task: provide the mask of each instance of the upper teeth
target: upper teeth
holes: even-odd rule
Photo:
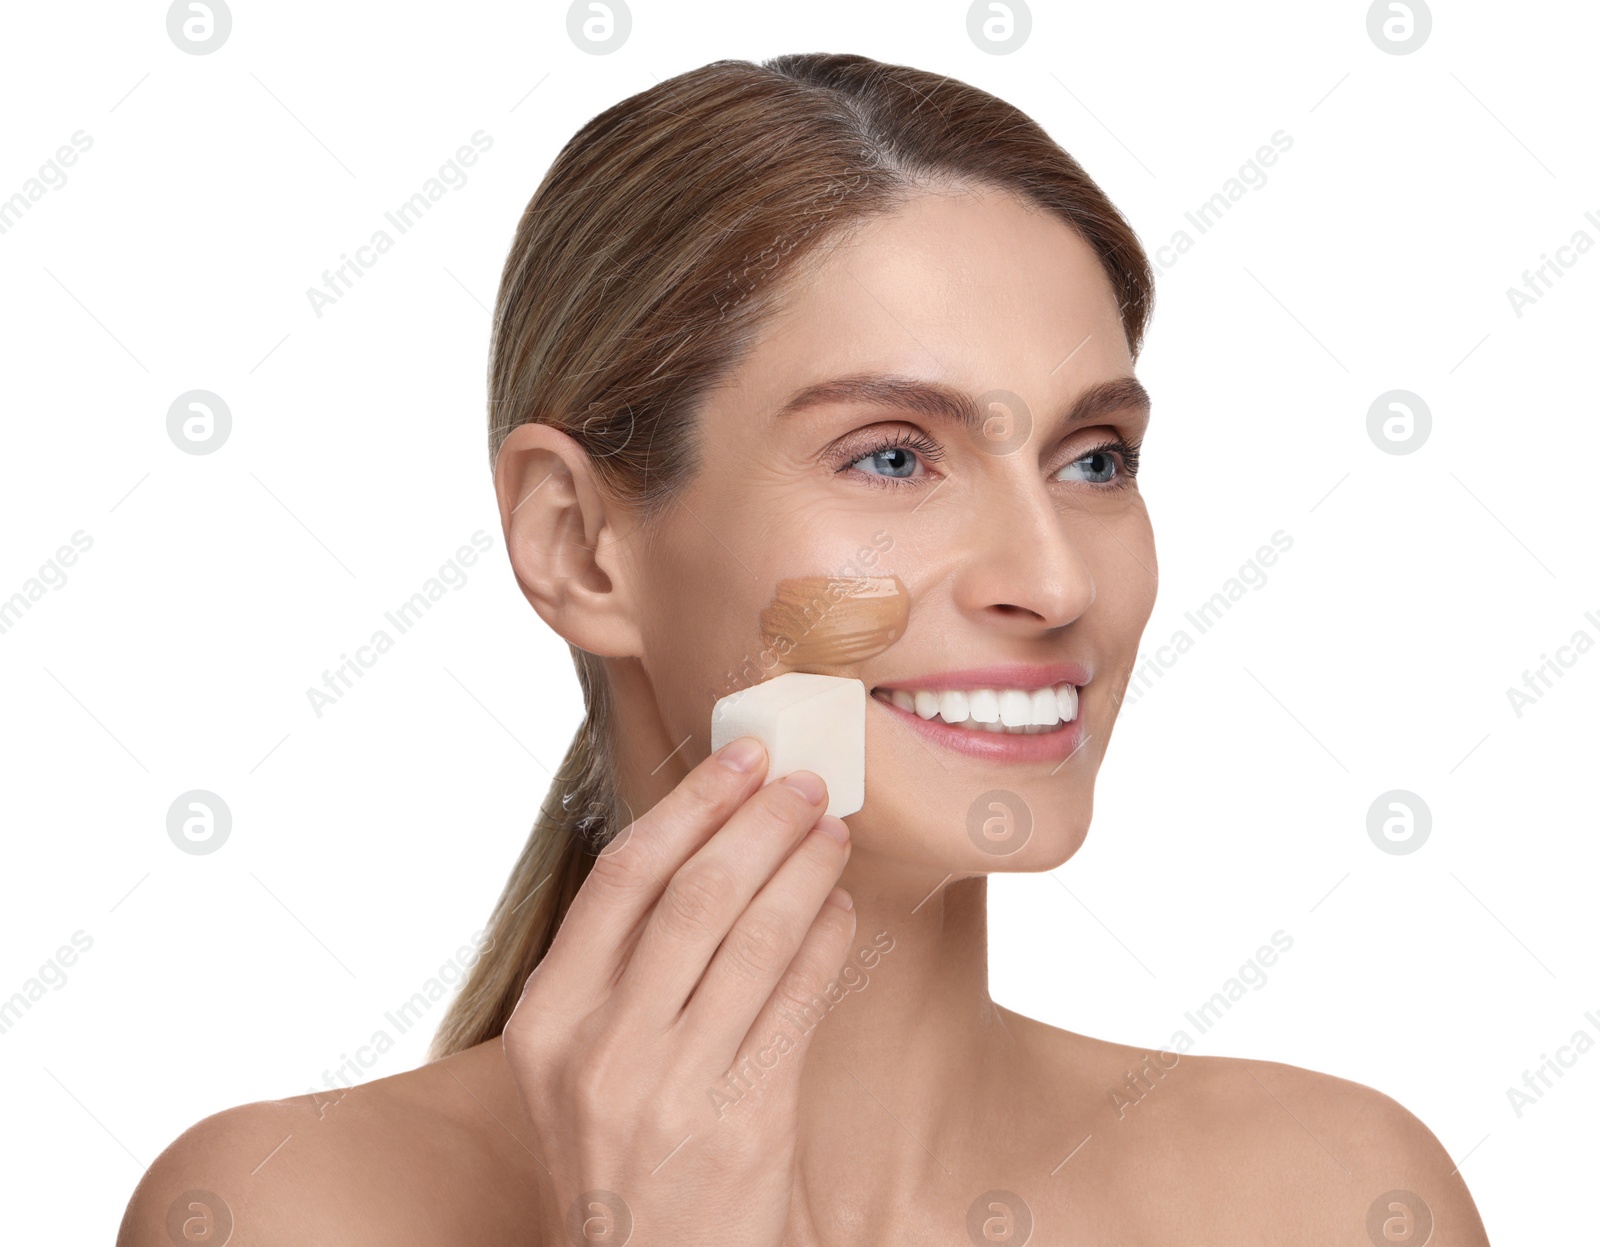
[[[1005,689],[946,690],[938,691],[898,689],[885,691],[885,695],[899,708],[927,720],[937,716],[949,724],[992,731],[1019,729],[1030,731],[1044,730],[1077,718],[1078,689],[1069,682],[1035,690]]]

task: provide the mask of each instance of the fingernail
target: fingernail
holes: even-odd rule
[[[833,838],[842,845],[849,843],[849,829],[842,819],[836,816],[825,814],[817,821],[816,828]]]
[[[763,744],[756,737],[746,736],[737,739],[724,746],[717,754],[718,760],[730,769],[742,773],[752,772],[765,752]]]
[[[826,902],[847,911],[853,909],[853,899],[848,892],[841,888],[835,887],[828,897]]]
[[[814,805],[822,803],[826,796],[826,788],[820,777],[808,771],[797,771],[785,777],[782,782],[801,794],[808,802]]]

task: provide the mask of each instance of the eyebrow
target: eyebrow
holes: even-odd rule
[[[780,419],[814,407],[836,403],[853,402],[908,411],[965,426],[970,430],[981,430],[989,414],[980,408],[976,397],[960,389],[925,380],[887,374],[865,373],[826,380],[800,389],[783,404],[776,414]],[[1135,377],[1127,376],[1093,384],[1076,397],[1063,419],[1065,428],[1087,423],[1115,412],[1132,409],[1150,412],[1151,400],[1143,385]]]

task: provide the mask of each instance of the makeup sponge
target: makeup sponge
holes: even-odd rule
[[[858,679],[791,672],[723,697],[714,704],[712,715],[712,751],[745,734],[761,739],[769,754],[769,766],[765,783],[801,769],[816,772],[827,784],[829,800],[826,812],[841,817],[860,811],[864,803],[866,685]]]

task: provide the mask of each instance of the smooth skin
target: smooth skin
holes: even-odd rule
[[[1111,1098],[1152,1051],[1042,1025],[992,1002],[987,983],[986,874],[1056,868],[1079,848],[1091,820],[1094,781],[1157,589],[1150,517],[1120,454],[1094,448],[1142,437],[1150,412],[1135,402],[1069,427],[1064,416],[1091,387],[1134,375],[1113,292],[1090,247],[1058,220],[994,190],[931,188],[817,253],[734,377],[708,400],[698,422],[699,468],[676,505],[650,529],[606,493],[573,440],[541,424],[514,429],[497,460],[496,487],[510,560],[530,605],[561,637],[604,658],[617,700],[619,791],[638,819],[596,865],[502,1039],[342,1094],[239,1106],[198,1123],[173,1143],[142,1180],[123,1223],[122,1247],[169,1247],[165,1217],[178,1194],[198,1188],[227,1199],[242,1244],[567,1244],[569,1207],[580,1190],[622,1194],[634,1220],[632,1243],[804,1247],[882,1242],[966,1243],[973,1203],[997,1189],[1026,1201],[1036,1244],[1370,1244],[1368,1209],[1383,1192],[1412,1191],[1432,1210],[1431,1247],[1478,1247],[1488,1240],[1455,1163],[1417,1117],[1373,1088],[1281,1063],[1184,1054],[1120,1113]],[[876,657],[821,672],[880,684],[995,662],[1083,662],[1093,673],[1080,698],[1087,743],[1063,766],[983,763],[917,739],[878,702],[868,701],[869,794],[841,845],[820,801],[704,757],[709,709],[734,669],[763,650],[755,622],[779,578],[839,573],[873,543],[889,547],[870,574],[899,574],[914,603],[905,637]],[[870,372],[940,383],[977,397],[1004,389],[1024,401],[1032,432],[1022,449],[1003,456],[943,415],[852,399],[778,417],[788,397],[819,381]],[[883,933],[890,948],[836,1006],[733,1105],[714,1106],[718,1077],[780,1027],[779,1009],[810,998]],[[965,833],[965,813],[976,794],[1003,785],[1035,813],[1032,839],[1004,860],[986,856]],[[602,1198],[584,1204],[593,1232],[607,1228]],[[911,452],[874,453],[885,439],[910,436]],[[837,882],[854,908],[827,903]]]

